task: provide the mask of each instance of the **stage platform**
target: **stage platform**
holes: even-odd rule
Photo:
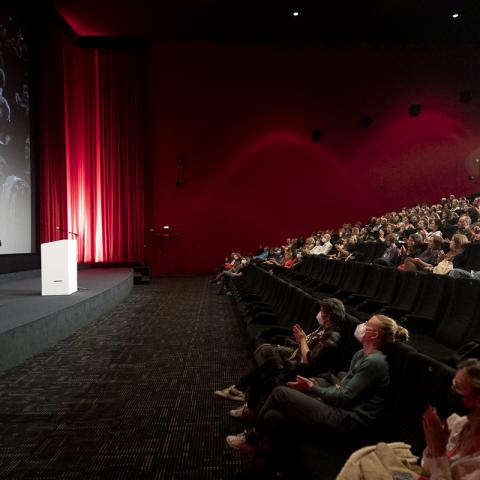
[[[127,297],[133,286],[133,270],[129,268],[113,268],[107,269],[93,268],[78,271],[78,292],[68,296],[41,296],[41,279],[39,270],[0,275],[0,371],[5,370],[48,348],[105,313]]]

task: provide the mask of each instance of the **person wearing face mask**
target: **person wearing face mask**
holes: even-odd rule
[[[457,413],[452,414],[447,420],[440,419],[434,407],[428,406],[423,417],[423,425],[427,446],[423,454],[422,465],[430,480],[478,480],[480,476],[480,359],[468,359],[460,363],[452,384],[452,393],[455,397],[457,408],[453,408]]]
[[[341,332],[345,317],[345,309],[343,304],[339,299],[331,298],[320,301],[320,310],[316,317],[319,325],[317,329],[307,335],[297,323],[293,328],[293,337],[290,341],[290,346],[266,344],[259,346],[247,364],[241,377],[238,382],[224,389],[215,391],[215,395],[228,399],[246,402],[242,407],[230,411],[230,415],[236,418],[251,418],[255,416],[261,400],[274,386],[276,378],[284,372],[289,371],[300,365],[304,368],[308,368],[309,374],[328,372],[335,360],[341,338]]]
[[[374,423],[382,409],[389,381],[389,369],[383,349],[395,342],[408,340],[408,331],[397,325],[393,319],[382,315],[375,315],[366,322],[358,326],[354,334],[363,347],[353,356],[349,370],[345,376],[335,384],[323,385],[313,379],[297,376],[295,381],[275,388],[267,399],[259,413],[254,428],[236,435],[227,436],[227,444],[232,448],[247,453],[256,453],[261,441],[267,444],[274,440],[273,450],[288,451],[288,442],[294,441],[297,433],[313,435],[345,434],[351,436],[355,436],[367,431]]]

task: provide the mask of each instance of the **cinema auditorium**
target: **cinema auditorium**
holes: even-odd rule
[[[329,2],[318,0],[171,0],[0,0],[0,479],[25,480],[480,480],[480,7],[475,0],[348,0]]]

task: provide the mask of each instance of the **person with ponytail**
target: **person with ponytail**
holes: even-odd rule
[[[315,380],[297,376],[295,381],[275,388],[269,396],[259,413],[254,428],[236,435],[227,436],[227,444],[232,448],[248,453],[255,453],[261,441],[269,444],[271,439],[276,441],[274,446],[284,446],[295,439],[297,433],[319,435],[325,435],[334,432],[338,434],[355,435],[368,431],[378,417],[383,407],[389,383],[389,368],[384,351],[392,344],[399,341],[407,341],[409,336],[408,331],[399,325],[392,319],[383,315],[374,315],[366,322],[358,325],[354,335],[362,345],[362,349],[354,354],[347,374],[335,384],[323,385]]]

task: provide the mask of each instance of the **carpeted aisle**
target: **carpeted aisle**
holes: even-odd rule
[[[228,416],[228,408],[239,405],[213,396],[214,388],[224,387],[237,378],[246,357],[246,345],[230,298],[216,295],[217,288],[209,283],[210,277],[159,278],[147,286],[137,286],[127,300],[92,324],[43,353],[0,376],[0,478],[25,479],[177,479],[234,479],[241,470],[244,460],[225,445],[225,435],[242,430],[242,425]]]

